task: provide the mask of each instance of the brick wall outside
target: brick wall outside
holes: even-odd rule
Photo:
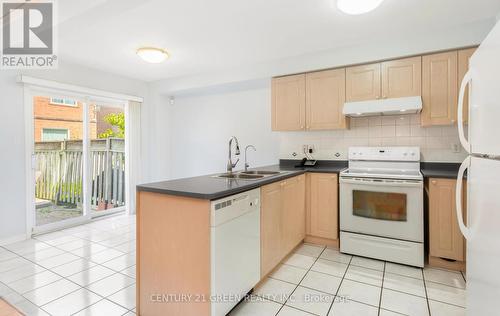
[[[69,106],[53,104],[50,103],[50,98],[46,97],[34,97],[34,140],[37,142],[42,140],[42,130],[45,128],[67,129],[69,132],[69,136],[71,140],[82,139],[83,131],[83,115],[82,104],[78,102],[77,106]],[[97,122],[95,110],[91,106],[90,113],[90,120],[89,124],[91,140],[97,138]]]

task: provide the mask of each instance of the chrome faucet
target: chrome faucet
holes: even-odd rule
[[[244,164],[244,169],[246,173],[248,170],[249,164],[247,162],[247,150],[250,148],[252,148],[255,152],[256,150],[255,146],[251,145],[249,145],[245,147],[245,151]]]
[[[232,147],[232,143],[234,139],[236,145],[235,154],[237,156],[241,155],[240,154],[239,144],[237,138],[234,136],[232,136],[229,141],[228,150],[228,156],[227,171],[228,173],[232,173],[233,169],[237,164],[239,161],[239,157],[234,164],[232,161],[232,153],[231,151]]]

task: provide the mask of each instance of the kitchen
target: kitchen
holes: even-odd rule
[[[44,91],[88,109],[123,101],[124,122],[123,184],[110,184],[101,178],[82,190],[84,195],[108,184],[112,191],[124,195],[122,208],[95,215],[90,210],[91,197],[82,197],[82,219],[37,231],[30,221],[34,201],[30,176],[33,163],[27,135],[25,145],[10,137],[2,137],[25,149],[16,157],[24,164],[11,170],[26,170],[26,182],[1,183],[3,201],[0,235],[0,311],[17,315],[286,315],[494,315],[499,308],[500,282],[496,268],[500,263],[499,233],[500,207],[495,198],[499,188],[500,150],[494,136],[500,131],[496,75],[500,70],[500,4],[493,0],[467,1],[321,0],[307,4],[298,0],[286,6],[280,1],[235,4],[225,0],[209,5],[200,2],[166,3],[154,0],[141,4],[132,1],[120,9],[112,2],[86,4],[97,10],[82,10],[80,18],[96,18],[96,26],[86,30],[77,27],[78,17],[62,19],[60,70],[0,72],[7,103],[15,99],[23,114],[8,108],[8,117],[23,117],[30,125],[27,91]],[[91,156],[93,139],[82,139],[82,183],[86,183],[94,167]],[[8,192],[19,184],[26,189],[21,196],[28,203],[10,203]],[[102,47],[101,53],[83,49],[91,33]],[[83,39],[79,45],[68,32],[69,27]],[[104,12],[121,31],[108,27]],[[125,21],[143,21],[144,26],[125,25]],[[193,25],[178,28],[188,17]],[[113,168],[111,178],[121,177]],[[7,178],[18,179],[6,170]],[[67,66],[63,59],[77,63]],[[64,14],[72,11],[61,5]]]

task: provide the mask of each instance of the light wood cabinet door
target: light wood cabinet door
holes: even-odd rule
[[[271,91],[272,97],[272,130],[279,131],[286,131],[305,130],[305,74],[299,74],[290,76],[275,78],[272,79],[272,87]]]
[[[281,242],[282,228],[282,202],[283,198],[282,191],[282,186],[283,182],[276,182],[262,187],[261,190],[261,276],[265,276],[267,274],[279,263],[282,258]]]
[[[311,236],[332,239],[338,239],[338,177],[336,174],[322,173],[312,173],[308,175],[310,177],[309,182],[310,183],[309,194],[308,216],[310,216],[308,222],[310,226],[308,230]]]
[[[370,64],[346,68],[346,98],[347,102],[364,101],[368,100],[379,99],[381,95],[381,66],[380,62],[375,64]]]
[[[310,73],[306,74],[306,130],[347,129],[350,120],[344,116],[342,112],[345,101],[345,69],[337,69]]]
[[[431,178],[429,181],[429,230],[430,247],[429,252],[430,256],[462,261],[466,260],[464,252],[465,241],[459,229],[456,214],[455,192],[456,184],[456,180],[452,179],[443,179]],[[462,207],[465,211],[465,199]],[[464,185],[464,192],[463,196],[465,196],[466,188]]]
[[[422,65],[421,60],[421,56],[415,57],[389,61],[382,63],[382,98],[394,98],[414,96],[421,96],[421,71]]]
[[[469,60],[477,48],[471,48],[458,51],[458,92],[462,81],[469,68]],[[463,114],[464,122],[468,122],[469,106],[469,86],[465,92],[464,97]]]
[[[442,125],[450,125],[456,123],[457,114],[458,84],[458,68],[457,63],[458,55],[457,51],[447,52],[423,56],[422,61],[422,89],[423,107],[421,115],[421,126]]]
[[[283,257],[287,255],[296,246],[304,239],[305,235],[305,175],[295,177],[285,180],[283,186],[283,224],[282,245]]]

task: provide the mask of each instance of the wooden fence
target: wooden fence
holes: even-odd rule
[[[36,168],[36,181],[35,196],[40,199],[50,200],[57,204],[78,204],[83,202],[82,188],[83,176],[83,148],[81,140],[69,140],[65,141],[35,142]],[[125,163],[124,140],[117,138],[91,140],[89,156],[90,165],[89,170],[91,185],[90,189],[91,197],[90,201],[93,209],[102,210],[125,205]]]

